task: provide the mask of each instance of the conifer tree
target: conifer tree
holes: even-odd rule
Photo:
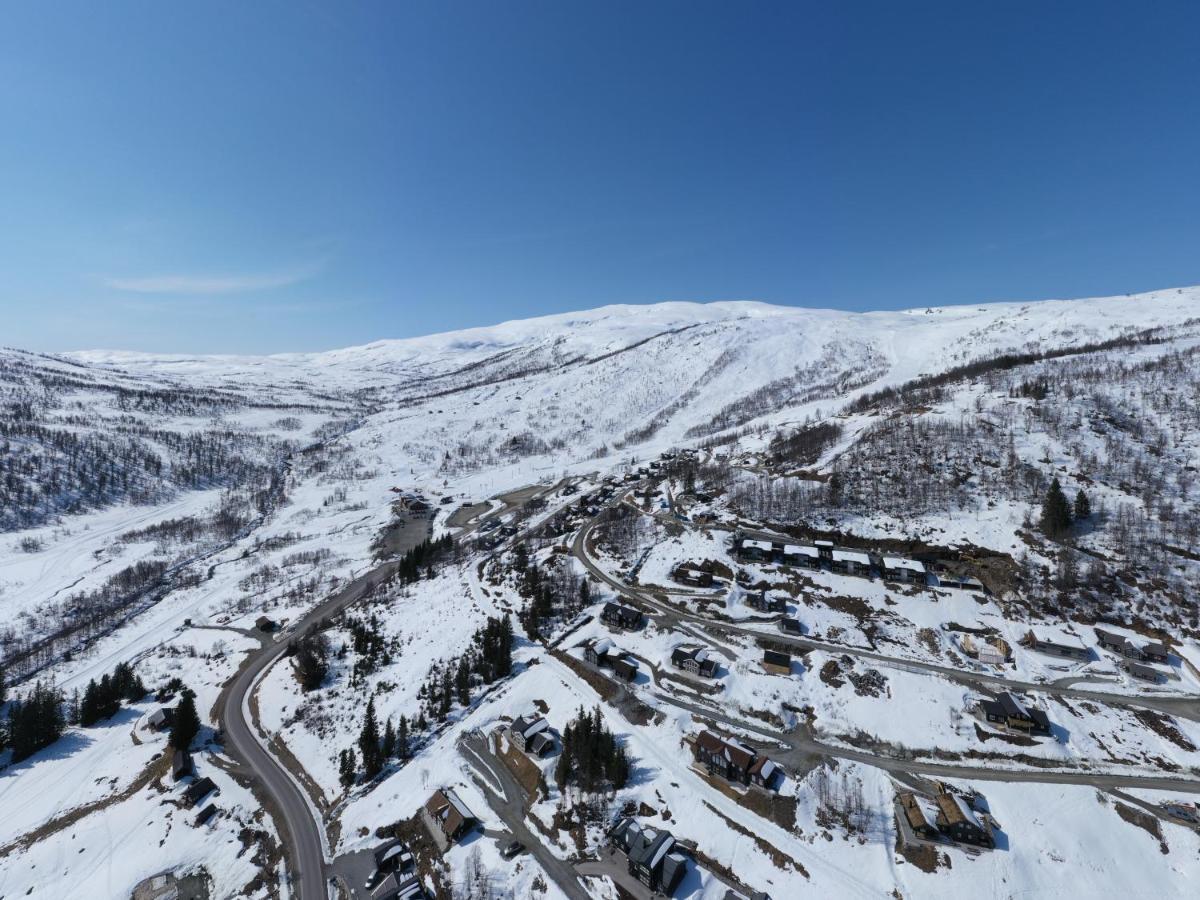
[[[1074,517],[1077,522],[1089,519],[1091,515],[1091,506],[1089,497],[1084,490],[1080,489],[1076,495],[1074,505]]]
[[[396,732],[396,755],[402,760],[408,758],[409,726],[407,718],[402,714],[399,719]]]
[[[348,748],[342,750],[339,756],[339,781],[343,788],[349,788],[355,782],[357,773],[357,763],[353,749]]]
[[[390,716],[386,722],[382,743],[381,750],[382,755],[385,760],[394,757],[396,752],[396,745],[397,735]]]
[[[1058,478],[1054,477],[1046,494],[1043,501],[1040,524],[1042,531],[1051,538],[1058,538],[1065,534],[1071,526],[1071,513],[1070,506],[1062,489]]]
[[[379,772],[382,767],[382,760],[380,756],[380,741],[373,697],[371,697],[368,704],[362,730],[358,742],[364,771],[367,777],[371,778]]]
[[[200,730],[200,723],[195,704],[195,694],[189,689],[182,690],[181,699],[174,712],[169,739],[170,746],[178,750],[188,751],[195,740]]]

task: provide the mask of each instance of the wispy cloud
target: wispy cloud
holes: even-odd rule
[[[108,287],[121,291],[148,294],[215,295],[260,291],[281,288],[311,279],[320,271],[323,263],[311,263],[306,265],[275,272],[226,274],[163,274],[147,276],[111,277],[102,280]]]

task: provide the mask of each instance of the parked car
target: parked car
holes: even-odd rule
[[[519,840],[513,840],[504,846],[501,852],[502,856],[506,859],[511,859],[525,851],[525,847]]]

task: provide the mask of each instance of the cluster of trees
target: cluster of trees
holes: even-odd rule
[[[511,674],[513,633],[511,617],[507,613],[502,617],[489,616],[485,624],[473,634],[471,644],[453,663],[438,659],[431,666],[418,693],[421,703],[421,722],[430,719],[439,722],[445,721],[456,704],[467,706],[471,701],[472,681],[477,680],[485,684],[490,684]]]
[[[385,627],[375,612],[369,612],[361,618],[347,615],[346,626],[351,635],[351,645],[356,656],[351,670],[350,683],[353,688],[364,683],[366,677],[381,667],[392,663],[395,641],[387,637]]]
[[[54,686],[38,681],[30,692],[22,697],[14,697],[9,704],[7,719],[7,729],[2,741],[12,750],[11,762],[21,761],[58,740],[62,734],[66,724],[63,707],[63,696]]]
[[[409,584],[419,580],[424,572],[425,576],[432,578],[434,573],[434,565],[448,556],[454,547],[453,538],[447,533],[434,540],[427,539],[408,551],[402,558],[398,566],[397,579],[401,584]]]
[[[145,697],[146,689],[140,678],[128,663],[122,662],[116,666],[111,676],[107,673],[97,682],[94,678],[89,681],[78,703],[78,723],[86,727],[113,716],[119,711],[122,702],[135,702]]]
[[[339,780],[343,787],[349,788],[358,778],[358,759],[361,758],[363,774],[368,780],[378,774],[388,762],[394,759],[402,761],[410,757],[410,732],[414,729],[421,732],[426,726],[425,721],[410,723],[405,715],[401,715],[395,726],[389,716],[381,733],[377,719],[373,697],[370,697],[357,744],[359,757],[351,747],[343,750],[339,756]]]
[[[1053,477],[1043,500],[1040,521],[1040,527],[1045,534],[1054,539],[1060,539],[1069,533],[1073,525],[1088,520],[1091,516],[1091,505],[1089,497],[1082,488],[1076,493],[1073,508],[1063,491],[1058,478]]]
[[[321,632],[311,631],[298,641],[294,641],[289,645],[293,655],[293,662],[295,673],[303,691],[307,692],[320,688],[328,673],[329,640]]]
[[[517,575],[519,594],[528,600],[518,616],[529,639],[535,641],[541,640],[552,622],[570,618],[591,603],[591,590],[587,579],[577,577],[568,565],[552,564],[544,569],[530,557],[524,544],[519,544],[513,552],[512,565]]]
[[[808,424],[790,431],[781,431],[774,436],[767,450],[773,464],[799,467],[811,465],[817,462],[823,452],[840,438],[843,432],[842,426],[835,422],[824,421]]]
[[[562,734],[562,750],[553,776],[560,791],[564,791],[569,784],[573,784],[586,794],[609,788],[616,790],[625,786],[630,776],[630,764],[625,748],[604,724],[599,705],[590,712],[580,708],[576,717],[568,723]]]

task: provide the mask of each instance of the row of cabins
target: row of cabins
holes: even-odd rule
[[[686,874],[688,857],[683,854],[673,836],[664,829],[647,826],[632,817],[623,817],[618,820],[608,834],[612,844],[626,855],[628,872],[650,891],[670,896]]]
[[[1148,661],[1166,664],[1169,660],[1169,653],[1166,647],[1160,642],[1149,642],[1139,647],[1128,638],[1096,627],[1094,631],[1099,645],[1103,648],[1117,653],[1126,658],[1142,662]]]
[[[875,569],[887,580],[896,582],[925,584],[927,571],[924,563],[916,560],[890,555],[873,556],[865,551],[839,548],[827,541],[818,541],[811,545],[748,538],[739,535],[735,537],[735,553],[743,560],[778,563],[799,568],[820,569],[823,562],[835,573],[868,577]]]
[[[693,746],[694,760],[711,775],[718,775],[727,781],[748,786],[753,785],[767,789],[774,789],[785,777],[783,769],[767,757],[731,738],[724,738],[706,729],[696,736]]]
[[[1032,735],[1040,735],[1045,736],[1051,734],[1051,726],[1045,712],[1035,707],[1028,707],[1018,698],[1009,692],[1002,692],[993,700],[985,699],[980,701],[979,708],[986,721],[992,724],[1001,725],[1010,730]]]
[[[1041,638],[1031,629],[1020,641],[1022,646],[1035,651],[1064,658],[1086,661],[1091,659],[1091,651],[1081,643],[1069,643]]]
[[[597,668],[611,668],[615,676],[627,682],[635,682],[638,672],[638,665],[637,660],[630,657],[614,645],[611,639],[606,638],[588,640],[584,645],[584,658],[591,665]]]
[[[1164,673],[1145,663],[1149,661],[1169,664],[1169,652],[1161,642],[1151,642],[1138,646],[1126,637],[1095,627],[1096,638],[1100,647],[1122,655],[1121,667],[1133,677],[1153,683],[1161,683],[1166,677]],[[1040,638],[1031,629],[1020,642],[1026,648],[1051,655],[1082,661],[1091,660],[1091,650],[1081,643],[1068,643]]]
[[[938,840],[948,838],[955,842],[990,848],[994,848],[995,842],[993,832],[989,824],[968,801],[959,794],[943,791],[934,798],[932,810],[928,809],[915,794],[908,792],[898,794],[898,804],[907,824],[915,835],[926,840]]]
[[[531,756],[544,759],[554,751],[555,742],[550,724],[544,717],[528,714],[519,717],[509,725],[509,737],[514,746]]]

